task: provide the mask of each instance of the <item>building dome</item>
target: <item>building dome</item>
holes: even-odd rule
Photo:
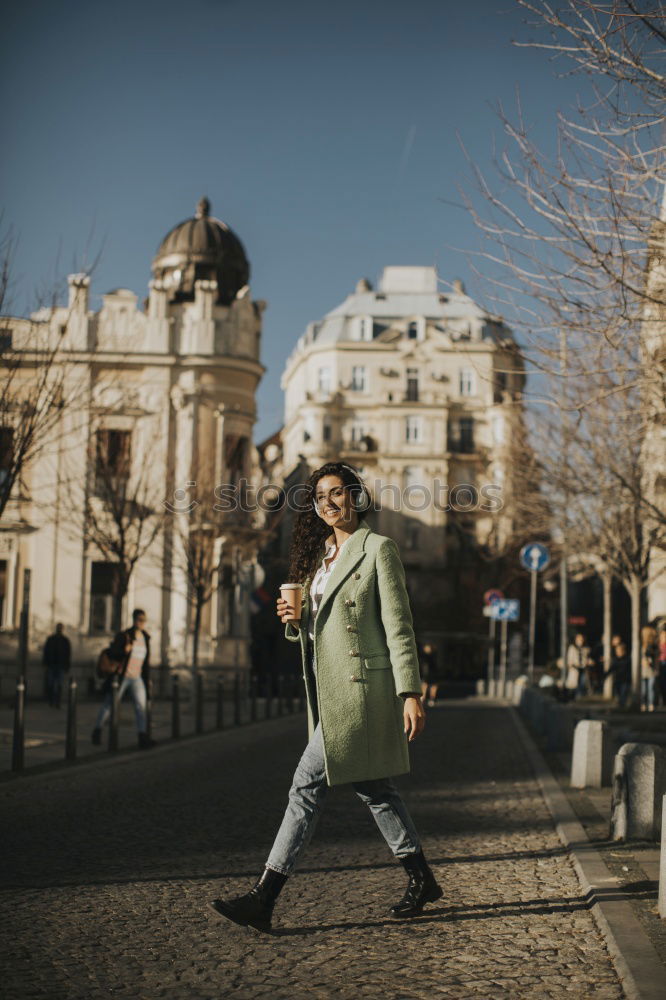
[[[226,305],[231,303],[240,289],[249,282],[249,263],[242,243],[226,224],[210,215],[210,201],[204,197],[198,203],[195,216],[180,223],[167,234],[160,245],[152,265],[153,276],[170,290],[172,301],[185,301],[194,299],[194,285],[197,280],[216,280],[218,284],[218,303]]]

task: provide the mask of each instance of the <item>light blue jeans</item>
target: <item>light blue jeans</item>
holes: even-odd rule
[[[642,695],[642,705],[654,707],[656,703],[655,692],[655,677],[644,677],[641,679]]]
[[[125,691],[129,688],[132,699],[134,703],[137,727],[138,733],[147,733],[147,718],[146,714],[147,704],[146,689],[142,677],[130,678],[124,677],[121,681],[118,692],[118,705],[122,700]],[[95,729],[101,729],[111,714],[113,691],[109,690],[105,696],[95,723]]]
[[[297,766],[289,793],[286,810],[265,866],[286,875],[291,872],[301,851],[310,841],[323,806],[327,788],[321,726],[318,722]],[[393,854],[398,858],[421,851],[420,839],[408,811],[392,778],[388,777],[352,783],[352,786],[359,797],[369,808],[377,825]]]

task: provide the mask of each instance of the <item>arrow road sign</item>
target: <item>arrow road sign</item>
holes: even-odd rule
[[[494,602],[490,605],[491,611],[491,617],[501,621],[515,621],[519,619],[520,611],[520,601],[517,599],[502,599]]]
[[[532,572],[537,572],[542,570],[550,563],[550,555],[548,549],[541,543],[535,542],[526,544],[520,551],[520,559],[524,568]]]

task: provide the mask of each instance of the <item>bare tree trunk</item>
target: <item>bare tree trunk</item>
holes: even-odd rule
[[[613,693],[613,680],[612,675],[608,674],[611,664],[612,613],[612,572],[606,564],[602,573],[603,595],[603,668],[605,676],[603,691],[605,697],[611,700]]]
[[[632,691],[632,699],[635,704],[640,704],[641,694],[641,681],[642,673],[641,656],[640,633],[641,605],[642,581],[636,573],[630,575],[625,584],[630,596],[631,604],[631,628],[632,632],[631,641]]]
[[[195,610],[195,617],[193,629],[192,665],[193,672],[196,672],[198,665],[199,641],[201,625],[202,609],[202,602],[199,595],[197,595]]]

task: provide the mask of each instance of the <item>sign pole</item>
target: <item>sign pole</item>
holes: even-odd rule
[[[530,609],[529,632],[529,658],[528,673],[530,684],[534,683],[535,640],[536,601],[537,589],[537,570],[531,570],[530,574],[531,578],[530,585]]]
[[[489,695],[492,689],[492,685],[495,679],[494,675],[495,671],[495,644],[496,620],[492,615],[489,619],[489,637],[490,641],[488,649],[487,672],[487,685],[486,690]]]
[[[507,640],[508,622],[506,618],[501,618],[501,639],[500,662],[500,689],[499,696],[503,698],[506,688],[507,645]]]

